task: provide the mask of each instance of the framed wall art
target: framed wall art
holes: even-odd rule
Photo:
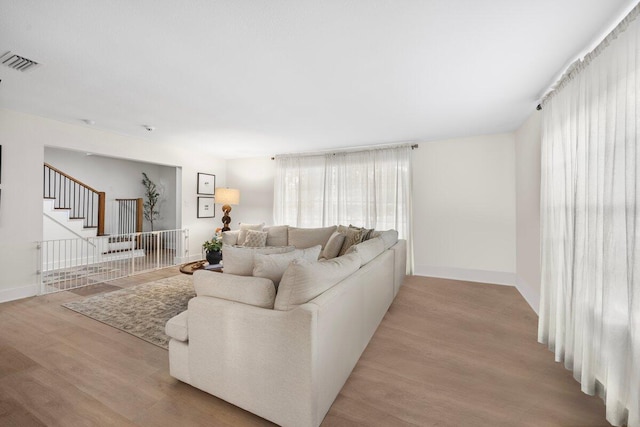
[[[215,193],[215,175],[211,174],[203,173],[198,173],[197,176],[198,177],[197,184],[197,194],[214,195]]]
[[[198,197],[197,208],[197,218],[215,218],[215,214],[214,197]]]

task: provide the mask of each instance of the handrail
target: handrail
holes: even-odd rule
[[[54,207],[60,209],[70,209],[70,217],[79,218],[84,218],[84,227],[97,227],[97,235],[100,236],[104,235],[105,215],[105,207],[106,197],[105,193],[97,190],[76,179],[45,162],[44,165],[43,188],[43,198],[55,198]]]
[[[99,193],[101,192],[84,183],[76,179],[45,162],[44,165],[49,168],[70,180],[82,186],[95,193]]]

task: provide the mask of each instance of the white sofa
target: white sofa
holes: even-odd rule
[[[176,378],[282,426],[318,426],[330,408],[400,288],[406,273],[406,244],[405,240],[380,239],[361,243],[352,253],[327,261],[313,262],[298,260],[291,263],[284,274],[277,295],[272,281],[264,278],[198,271],[193,276],[197,296],[189,302],[188,310],[168,321],[166,330],[171,339],[169,345],[170,374]],[[305,295],[311,289],[322,289],[321,293],[307,301]],[[331,282],[341,275],[337,271],[350,272],[335,284]]]

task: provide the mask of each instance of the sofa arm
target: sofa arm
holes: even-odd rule
[[[276,311],[209,297],[198,296],[189,302],[189,362],[192,385],[283,426],[303,426],[318,425],[317,400],[314,384],[317,376],[317,307],[312,304],[305,304],[291,311]]]
[[[195,291],[198,296],[209,296],[265,308],[273,308],[276,294],[274,283],[269,279],[247,276],[238,276],[231,274],[209,272],[209,271],[200,270],[194,272],[193,279]]]

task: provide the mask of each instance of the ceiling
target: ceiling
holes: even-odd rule
[[[0,65],[0,106],[83,126],[82,118],[95,121],[93,127],[151,140],[158,144],[179,144],[187,148],[211,152],[227,158],[248,157],[399,142],[424,141],[514,131],[534,109],[541,95],[570,62],[611,28],[638,0],[286,0],[193,0],[186,2],[166,0],[0,0],[0,56],[8,50],[42,64],[31,71],[19,72]],[[146,131],[142,125],[155,126],[155,131]]]

